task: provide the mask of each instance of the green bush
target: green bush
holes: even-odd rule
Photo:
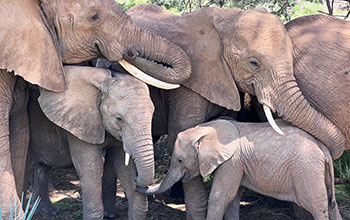
[[[350,151],[345,151],[342,156],[338,159],[334,161],[334,169],[335,177],[342,178],[350,179]]]

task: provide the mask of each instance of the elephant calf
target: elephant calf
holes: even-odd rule
[[[163,192],[180,179],[185,182],[199,175],[206,176],[210,174],[215,170],[213,183],[209,199],[207,219],[212,220],[222,219],[226,208],[230,205],[230,214],[234,219],[238,219],[239,202],[240,198],[239,187],[244,186],[255,191],[281,200],[292,201],[309,211],[315,219],[341,219],[334,193],[334,178],[332,158],[326,147],[302,130],[279,121],[279,125],[284,132],[284,136],[275,133],[267,123],[242,123],[220,119],[215,121],[205,123],[180,133],[177,138],[168,174],[161,184],[150,188],[137,188],[140,192],[148,194],[155,194]]]
[[[144,219],[147,209],[147,201],[146,197],[135,191],[136,187],[135,179],[138,184],[146,186],[153,182],[154,170],[153,145],[151,133],[151,124],[154,108],[147,85],[129,75],[123,74],[117,74],[108,70],[90,67],[66,66],[67,90],[61,94],[42,90],[39,98],[38,90],[32,90],[29,105],[30,135],[30,146],[41,165],[36,171],[36,176],[34,182],[34,194],[42,196],[42,201],[38,209],[45,209],[54,214],[55,210],[48,197],[48,166],[64,167],[73,163],[81,181],[83,205],[83,219],[103,219],[104,209],[102,201],[102,180],[103,162],[101,153],[102,149],[111,146],[118,146],[111,149],[113,156],[106,155],[105,169],[107,164],[115,164],[116,171],[125,189],[129,202],[129,219]],[[115,189],[115,175],[110,165],[103,177],[112,186],[103,189]],[[125,163],[128,164],[130,154],[135,161],[138,175],[136,179],[134,165],[131,163],[125,167],[123,150],[128,153],[125,157]],[[109,203],[108,210],[113,210],[115,191],[105,198]]]

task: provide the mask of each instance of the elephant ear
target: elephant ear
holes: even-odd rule
[[[39,103],[43,111],[48,118],[57,125],[68,131],[80,139],[91,144],[103,144],[105,137],[105,131],[99,109],[100,99],[100,90],[97,88],[103,88],[103,86],[108,84],[108,82],[111,78],[111,73],[109,70],[90,67],[69,66],[65,66],[67,85],[66,91],[60,93],[52,92],[41,88],[41,94],[39,98]]]
[[[205,125],[205,130],[202,134],[198,143],[198,154],[199,166],[200,174],[204,177],[210,174],[221,164],[232,157],[238,148],[240,143],[239,133],[237,129],[233,123],[226,120],[218,120],[209,123]]]
[[[38,0],[28,0],[24,1],[18,0],[4,0],[1,5],[0,12],[2,18],[0,22],[0,69],[5,69],[10,72],[14,71],[16,75],[20,75],[26,80],[49,90],[59,92],[64,91],[66,87],[65,82],[65,76],[61,61],[60,55],[56,41],[56,36],[53,30],[50,29],[40,9]]]
[[[215,27],[214,24],[216,17],[226,13],[232,14],[236,10],[230,9],[205,8],[195,11],[187,15],[180,17],[174,25],[165,33],[165,37],[181,47],[190,56],[192,67],[192,73],[188,81],[186,81],[183,85],[200,94],[211,102],[236,111],[240,110],[240,100],[239,93],[232,74],[223,56],[223,47],[220,36]]]

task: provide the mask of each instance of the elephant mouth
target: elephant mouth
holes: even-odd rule
[[[170,64],[166,63],[153,59],[150,58],[140,54],[140,53],[135,50],[129,50],[128,52],[124,54],[123,58],[129,62],[134,61],[138,58],[139,59],[141,59],[147,62],[151,62],[155,64],[162,65],[164,67],[168,68],[172,68],[174,67]]]

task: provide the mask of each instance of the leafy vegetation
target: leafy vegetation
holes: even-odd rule
[[[117,0],[117,1],[125,11],[132,7],[139,4],[145,3],[149,3],[158,5],[174,13],[182,14],[193,10],[199,8],[216,6],[217,7],[234,8],[243,9],[264,8],[268,11],[275,14],[279,17],[285,22],[298,17],[308,15],[315,14],[324,13],[328,14],[330,9],[325,6],[318,0],[310,0],[306,1],[300,0],[274,0],[270,1],[262,0]],[[331,13],[334,15],[344,17],[348,14],[348,10],[338,10],[340,9],[333,10],[333,7]]]
[[[338,159],[334,161],[334,169],[335,177],[342,178],[350,179],[350,151],[345,151],[343,155]],[[350,191],[349,192],[350,194]]]

